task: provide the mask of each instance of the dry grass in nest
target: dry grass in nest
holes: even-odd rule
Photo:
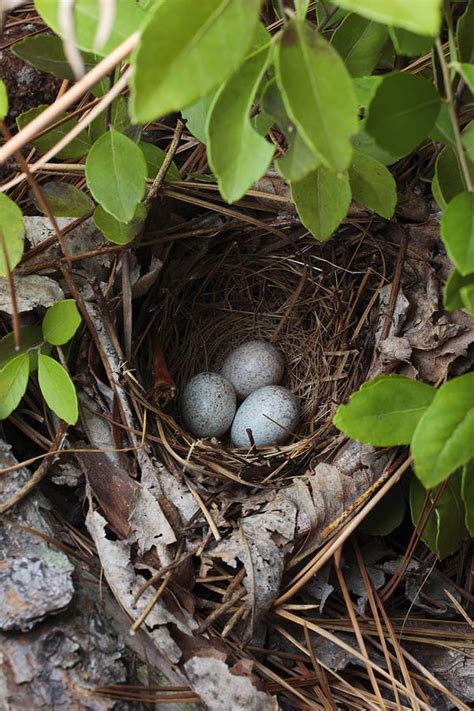
[[[194,375],[205,370],[218,371],[226,355],[239,344],[259,337],[277,345],[285,356],[286,370],[283,384],[299,396],[302,412],[301,420],[293,438],[281,446],[246,451],[233,448],[227,436],[220,442],[196,439],[182,428],[177,399],[160,409],[159,433],[164,445],[159,455],[186,465],[188,469],[247,479],[251,473],[265,474],[264,481],[290,475],[301,468],[314,453],[324,449],[334,434],[331,423],[336,403],[340,402],[363,380],[367,367],[367,347],[361,347],[361,314],[370,297],[383,280],[381,274],[383,258],[375,241],[358,235],[332,246],[321,246],[312,237],[303,237],[275,251],[265,241],[273,238],[236,238],[235,234],[198,242],[176,243],[170,253],[164,268],[152,325],[148,324],[150,350],[160,344],[178,391]]]

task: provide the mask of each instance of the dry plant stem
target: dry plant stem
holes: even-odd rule
[[[473,192],[474,188],[461,137],[455,106],[455,100],[453,96],[452,87],[448,67],[439,37],[436,41],[436,47],[442,72],[449,112],[453,129],[456,145],[456,149],[466,186],[469,192]]]
[[[167,172],[172,162],[180,141],[185,125],[180,119],[178,119],[176,125],[173,137],[162,164],[155,178],[144,202],[146,207],[149,208],[151,204],[156,197],[164,181]]]
[[[83,118],[47,153],[29,167],[30,174],[36,172],[47,164],[50,159],[52,158],[73,140],[86,127],[98,116],[103,112],[103,111],[126,86],[130,77],[132,72],[130,67],[121,77],[108,93],[101,99],[87,115]],[[27,176],[25,171],[0,187],[0,192],[4,192],[21,183]],[[66,169],[80,169],[80,173],[84,171],[84,165],[65,164]],[[5,147],[9,146],[20,134],[17,134],[5,144]],[[54,163],[54,171],[59,167]],[[32,121],[26,128],[34,122]],[[0,159],[1,157],[1,149],[0,150]],[[37,118],[41,118],[42,114]]]
[[[65,438],[66,424],[62,422],[51,444],[49,452],[45,455],[43,460],[31,477],[13,496],[0,504],[0,514],[4,513],[9,509],[17,504],[34,489],[48,471],[49,464],[52,457],[56,455],[57,451],[60,450]]]
[[[139,33],[134,33],[115,49],[62,96],[31,122],[0,149],[0,165],[1,165],[35,137],[36,133],[48,126],[56,117],[81,98],[85,92],[91,88],[94,84],[105,76],[131,52],[136,46],[140,37]]]
[[[325,549],[316,555],[314,561],[306,567],[304,574],[284,593],[272,603],[274,607],[278,607],[293,597],[321,568],[334,554],[356,529],[368,514],[386,494],[399,480],[404,472],[408,470],[412,463],[411,457],[408,457],[392,476],[372,498],[356,516],[345,527],[330,545],[326,546]]]
[[[380,338],[380,343],[388,337],[398,296],[402,272],[407,250],[408,240],[407,232],[404,228],[399,226],[400,234],[400,248],[397,259],[387,311],[383,325],[382,332]]]

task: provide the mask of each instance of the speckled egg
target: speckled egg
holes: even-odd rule
[[[231,352],[224,362],[221,371],[222,375],[234,386],[238,398],[243,399],[259,388],[269,385],[277,384],[281,381],[284,370],[284,359],[282,354],[274,345],[262,340],[252,340],[244,343]]]
[[[236,395],[233,386],[221,374],[210,372],[203,372],[193,377],[185,386],[182,394],[180,404],[182,417],[189,431],[196,436],[204,438],[222,436],[230,427],[236,411]]]
[[[251,447],[247,429],[251,430],[254,442],[258,447],[269,446],[279,444],[286,440],[297,426],[299,418],[299,405],[297,397],[284,387],[276,385],[269,385],[261,388],[250,394],[240,406],[236,414],[232,425],[231,434],[232,444],[237,447],[247,448]]]

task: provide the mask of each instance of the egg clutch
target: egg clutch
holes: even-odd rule
[[[253,444],[262,447],[280,444],[290,437],[298,423],[300,412],[298,399],[293,393],[279,384],[283,377],[285,365],[282,353],[274,345],[262,340],[252,340],[244,343],[231,352],[224,361],[220,372],[203,372],[196,375],[185,385],[180,401],[181,414],[187,427],[192,434],[199,438],[222,437],[230,430],[230,438],[235,447],[249,449]]]

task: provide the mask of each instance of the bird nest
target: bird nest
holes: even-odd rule
[[[331,424],[337,402],[341,402],[365,379],[371,352],[370,344],[365,342],[366,320],[374,292],[383,282],[384,260],[376,240],[358,235],[322,246],[309,236],[299,237],[276,249],[273,236],[249,238],[221,234],[216,238],[175,243],[167,256],[146,331],[148,344],[147,355],[141,362],[141,379],[156,396],[160,458],[170,464],[186,465],[187,470],[223,475],[241,481],[276,480],[301,470],[311,457],[327,448],[335,438]],[[283,384],[298,396],[301,407],[301,418],[293,437],[282,445],[245,450],[233,448],[228,435],[219,440],[198,440],[186,430],[179,413],[179,394],[186,381],[201,371],[219,371],[226,356],[239,344],[257,337],[275,344],[284,354],[286,366]]]

